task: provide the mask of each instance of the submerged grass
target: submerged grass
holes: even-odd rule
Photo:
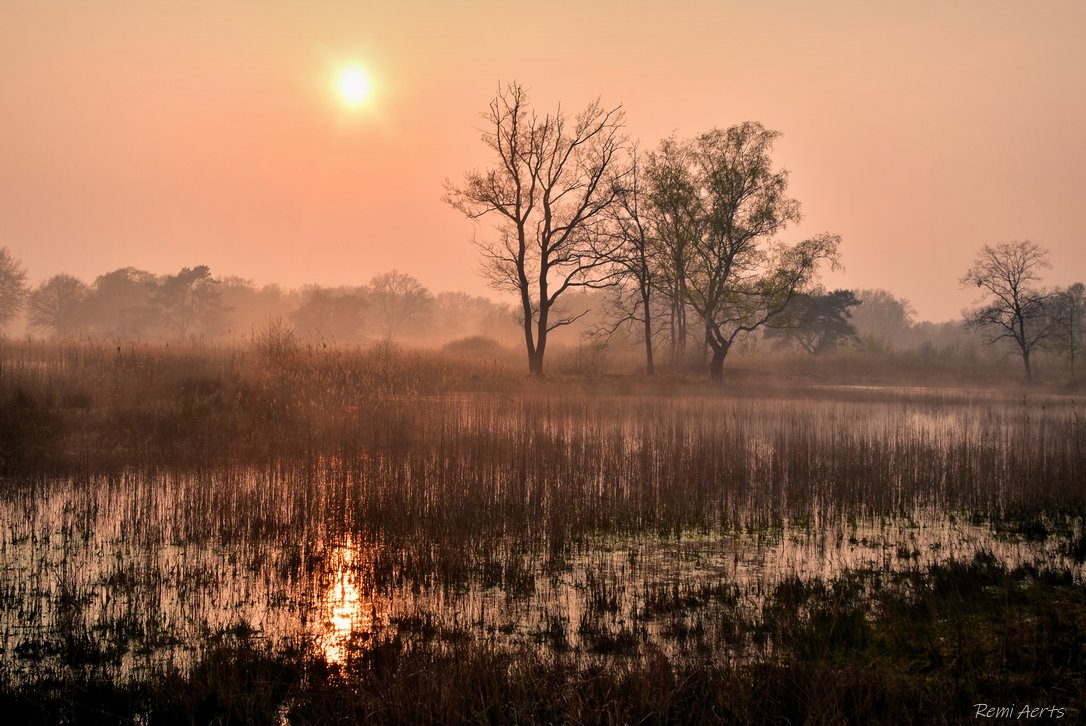
[[[345,664],[329,663],[296,650],[274,650],[252,639],[214,646],[196,666],[184,672],[166,670],[129,684],[108,679],[45,683],[29,688],[8,688],[1,696],[6,713],[28,721],[110,722],[135,713],[147,724],[238,720],[247,723],[296,722],[677,723],[720,721],[776,723],[955,723],[969,718],[977,701],[1052,704],[1072,720],[1081,715],[1086,629],[1086,592],[1063,573],[1031,567],[1007,568],[987,554],[968,561],[953,561],[888,579],[878,571],[846,571],[833,580],[783,581],[743,628],[772,637],[772,656],[744,663],[717,651],[681,658],[651,646],[628,650],[547,651],[536,648],[502,648],[474,638],[415,637],[401,633],[381,635]]]
[[[111,346],[7,344],[0,353],[0,629],[0,695],[6,708],[31,720],[280,721],[685,722],[722,719],[749,722],[952,722],[968,718],[973,702],[1045,702],[1080,713],[1086,640],[1082,545],[1086,530],[1085,435],[1074,398],[1039,390],[898,389],[776,385],[725,391],[684,381],[526,381],[495,363],[382,347],[370,350]]]

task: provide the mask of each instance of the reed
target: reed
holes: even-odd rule
[[[1049,389],[931,389],[783,384],[773,377],[738,391],[682,380],[560,378],[531,382],[497,361],[397,348],[342,349],[255,342],[247,347],[75,344],[5,345],[0,354],[0,563],[0,697],[17,712],[48,721],[131,716],[147,720],[324,721],[339,713],[377,721],[454,720],[522,722],[745,720],[921,722],[966,718],[961,692],[1072,702],[1082,693],[1086,436],[1074,397]]]

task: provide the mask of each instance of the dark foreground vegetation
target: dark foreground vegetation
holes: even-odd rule
[[[112,722],[602,722],[951,723],[974,719],[976,705],[1050,707],[1070,721],[1080,719],[1086,683],[1086,486],[1086,434],[1075,397],[1042,387],[992,389],[1004,372],[992,367],[973,374],[974,388],[843,386],[832,369],[774,359],[740,365],[725,388],[685,380],[565,377],[530,382],[500,359],[445,353],[279,346],[267,339],[245,348],[6,344],[0,354],[0,637],[0,707],[19,721]],[[866,370],[872,382],[906,378],[907,360],[889,371]]]
[[[655,647],[615,644],[609,650],[543,652],[538,648],[504,649],[464,631],[440,631],[425,639],[396,633],[378,635],[341,668],[294,649],[276,650],[246,633],[223,635],[192,669],[156,672],[137,682],[123,682],[94,672],[79,680],[51,679],[20,687],[9,684],[1,696],[5,712],[20,721],[114,722],[142,713],[151,723],[274,722],[284,717],[302,723],[350,722],[611,723],[699,723],[723,720],[742,723],[953,723],[969,720],[979,699],[1054,707],[1073,722],[1081,716],[1086,658],[1086,591],[1066,573],[1026,566],[1007,570],[988,555],[888,576],[872,571],[849,571],[830,581],[785,580],[769,595],[758,618],[717,624],[755,639],[773,639],[774,655],[753,662],[736,661],[724,650],[678,659]],[[696,615],[700,603],[679,601],[670,604]],[[87,658],[87,653],[65,652],[67,659]]]

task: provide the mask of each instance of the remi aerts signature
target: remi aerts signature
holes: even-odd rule
[[[1065,717],[1066,711],[1065,707],[1051,706],[1035,706],[1028,704],[1020,707],[1015,704],[1008,706],[1000,706],[983,703],[974,704],[975,711],[974,718],[979,719],[983,718],[1022,719],[1039,719],[1043,718],[1056,719],[1061,719]]]

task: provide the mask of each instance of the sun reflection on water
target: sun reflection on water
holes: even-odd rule
[[[363,550],[349,540],[345,544],[334,547],[328,559],[329,583],[323,590],[318,609],[316,641],[327,662],[331,664],[343,664],[347,661],[352,639],[369,635],[382,624],[385,614],[381,603],[365,590],[364,583],[371,578],[368,561]]]

